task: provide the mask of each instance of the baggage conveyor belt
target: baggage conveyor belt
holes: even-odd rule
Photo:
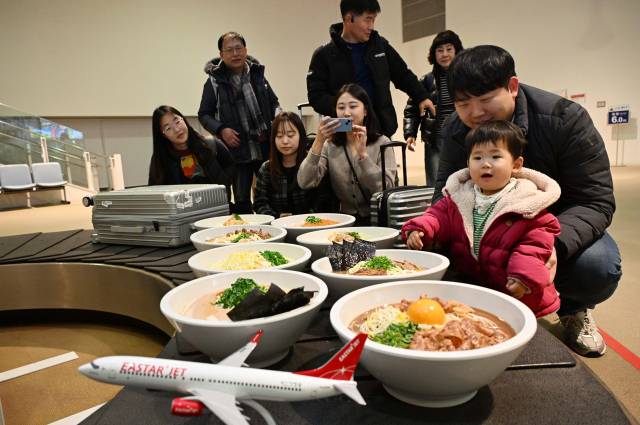
[[[461,406],[443,409],[422,408],[403,403],[390,396],[364,368],[359,367],[355,374],[359,389],[369,405],[359,406],[346,397],[339,397],[295,403],[261,402],[273,415],[278,424],[366,423],[371,424],[454,423],[573,423],[576,419],[575,405],[598,406],[593,416],[578,415],[584,423],[632,423],[615,398],[565,346],[539,325],[536,335],[507,370],[487,386],[480,389],[477,396]],[[146,322],[173,336],[174,331],[159,309],[160,300],[171,288],[196,278],[185,262],[197,252],[193,245],[176,248],[138,247],[90,243],[93,229],[0,237],[0,311],[27,309],[62,308],[102,311],[129,316]],[[116,397],[85,420],[84,424],[182,423],[197,424],[222,423],[208,411],[201,418],[177,418],[170,414],[171,400],[180,394],[125,387]],[[287,357],[268,369],[288,371],[304,370],[322,366],[342,345],[329,323],[329,311],[334,301],[329,296],[312,325],[294,346]],[[173,337],[158,357],[203,362],[211,361],[178,335]],[[252,423],[263,423],[253,408],[244,412],[253,419]]]

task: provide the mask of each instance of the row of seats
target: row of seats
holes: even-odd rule
[[[29,170],[29,166],[25,164],[9,165],[0,166],[0,191],[7,193],[14,191],[26,191],[56,189],[62,189],[64,196],[64,203],[67,203],[65,186],[68,182],[64,180],[61,169],[60,164],[56,162],[50,163],[42,163],[32,164],[32,171]]]

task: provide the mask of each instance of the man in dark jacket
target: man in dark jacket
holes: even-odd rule
[[[422,116],[425,108],[429,108],[435,116],[435,109],[425,89],[394,48],[374,30],[374,21],[381,8],[377,0],[342,0],[340,5],[343,22],[330,26],[331,41],[318,48],[313,54],[307,77],[308,100],[316,112],[323,115],[331,115],[334,108],[334,96],[343,85],[355,82],[366,90],[371,100],[384,134],[391,138],[398,128],[398,124],[390,89],[390,82],[418,102]]]
[[[434,199],[434,203],[443,197],[442,191],[448,177],[454,172],[467,166],[464,140],[468,132],[488,120],[510,120],[522,130],[528,143],[524,151],[524,166],[544,173],[558,182],[562,191],[560,199],[548,209],[560,221],[562,232],[555,242],[557,269],[555,283],[562,303],[558,313],[564,325],[568,343],[573,350],[583,355],[602,355],[607,347],[588,310],[609,298],[616,289],[621,276],[620,254],[617,245],[605,230],[610,225],[615,208],[615,203],[609,162],[603,141],[584,107],[566,99],[530,86],[519,84],[513,59],[505,50],[495,46],[478,46],[462,52],[454,58],[449,69],[448,84],[457,110],[443,124],[443,142]],[[553,255],[546,265],[553,271],[556,261]]]
[[[235,158],[236,168],[233,184],[233,190],[235,206],[234,213],[252,213],[251,190],[253,176],[257,174],[263,162],[269,158],[269,142],[271,130],[271,122],[280,110],[278,99],[274,93],[264,75],[264,66],[259,63],[257,59],[247,55],[246,43],[241,34],[230,32],[221,36],[218,42],[220,57],[212,60],[205,65],[205,72],[210,76],[204,86],[200,108],[198,114],[200,123],[208,132],[224,141]]]

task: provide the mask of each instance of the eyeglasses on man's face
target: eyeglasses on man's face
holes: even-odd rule
[[[177,130],[179,126],[181,126],[184,121],[185,120],[181,118],[174,122],[173,126],[166,125],[163,132],[162,133],[169,136],[173,135]]]
[[[224,49],[224,52],[231,54],[235,52],[236,53],[242,53],[245,48],[245,47],[241,45],[237,45],[234,47],[228,47]]]

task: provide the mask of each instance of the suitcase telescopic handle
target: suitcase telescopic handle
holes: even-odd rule
[[[404,186],[407,186],[406,160],[406,148],[407,146],[405,142],[387,142],[389,143],[384,143],[380,146],[381,154],[382,176],[382,191],[386,191],[386,182],[385,169],[386,171],[385,162],[385,152],[386,148],[393,147],[402,147],[403,176]]]
[[[298,114],[301,119],[302,119],[302,108],[305,107],[309,107],[311,106],[310,103],[301,103],[297,105],[298,110]]]

